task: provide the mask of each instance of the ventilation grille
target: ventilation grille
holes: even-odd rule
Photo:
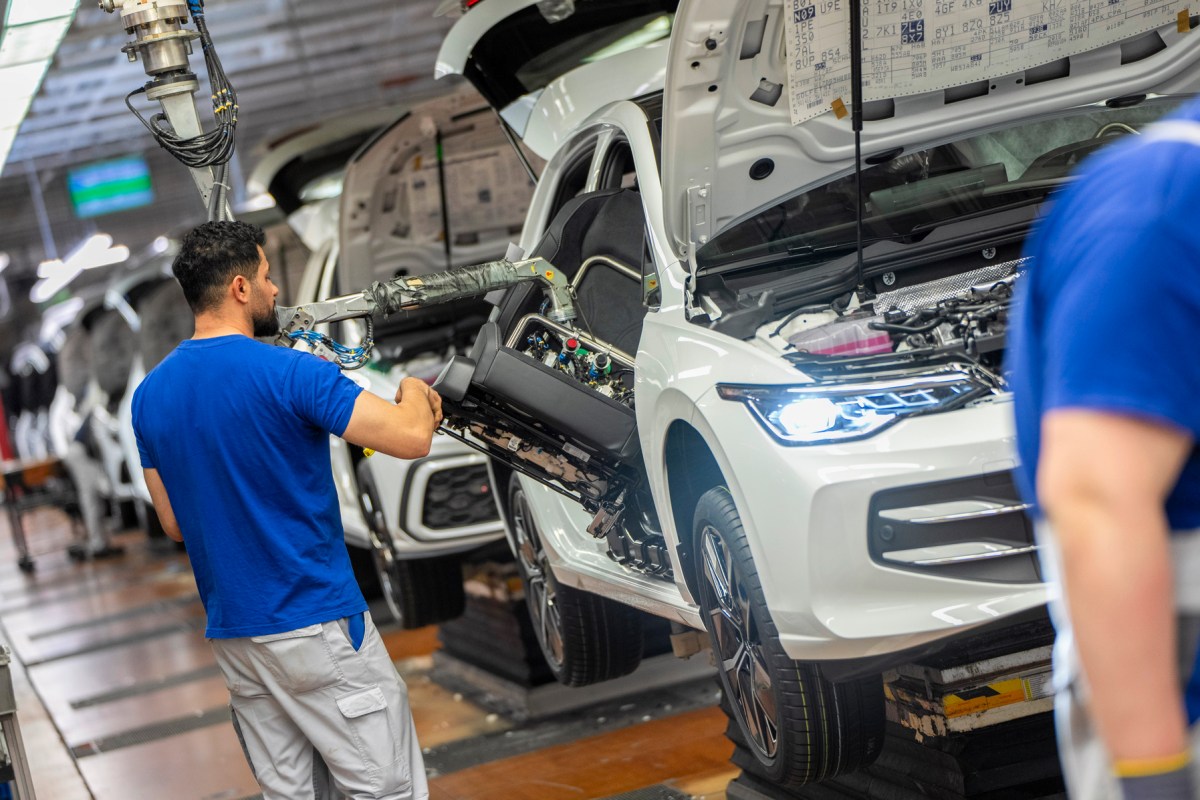
[[[435,530],[446,530],[497,521],[498,515],[485,465],[473,465],[437,471],[431,475],[425,490],[421,521],[427,528]]]

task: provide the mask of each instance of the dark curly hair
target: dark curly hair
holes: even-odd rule
[[[193,313],[200,314],[213,308],[219,304],[225,289],[236,275],[240,274],[252,281],[256,278],[259,261],[258,248],[265,243],[265,233],[257,226],[238,221],[225,222],[207,222],[198,226],[185,236],[172,266],[173,272]]]

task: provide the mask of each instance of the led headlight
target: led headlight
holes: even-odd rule
[[[805,445],[856,440],[869,437],[904,417],[951,409],[989,392],[990,388],[965,371],[953,370],[878,382],[776,386],[717,385],[720,398],[744,403],[758,421],[781,443],[793,445]]]

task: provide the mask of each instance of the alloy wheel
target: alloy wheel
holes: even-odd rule
[[[722,681],[743,731],[759,752],[768,759],[776,757],[779,745],[779,719],[774,690],[759,629],[750,607],[750,600],[737,567],[723,539],[714,526],[704,526],[701,536],[704,606],[709,618],[709,624]]]
[[[397,597],[400,590],[397,560],[394,551],[382,512],[374,501],[371,493],[365,489],[360,492],[360,499],[366,520],[371,548],[383,596],[390,611],[397,622],[402,622],[403,616]]]
[[[557,585],[543,552],[525,493],[521,491],[515,494],[512,510],[512,524],[517,543],[517,555],[525,579],[528,609],[538,638],[548,659],[553,661],[555,666],[561,668],[565,656],[561,622],[557,601]]]

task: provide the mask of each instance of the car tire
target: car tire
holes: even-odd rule
[[[540,649],[556,679],[566,686],[580,687],[624,676],[634,671],[641,662],[643,639],[640,615],[636,610],[606,598],[559,584],[552,572],[531,512],[529,499],[517,476],[513,475],[510,482],[508,511],[509,521],[517,545],[516,560],[525,589],[526,603]]]
[[[737,745],[735,764],[773,784],[793,787],[821,781],[866,767],[875,760],[883,744],[884,714],[882,679],[878,675],[837,683],[824,679],[817,664],[794,661],[783,651],[776,628],[770,617],[739,514],[727,487],[717,486],[705,493],[697,504],[693,522],[697,597],[704,623],[711,640],[724,700],[721,707],[730,718],[729,738]]]
[[[368,529],[373,559],[383,597],[397,624],[404,629],[415,629],[457,618],[462,615],[465,604],[461,558],[458,554],[414,559],[400,559],[383,513],[380,498],[369,465],[364,461],[357,466],[357,475],[360,504]]]

